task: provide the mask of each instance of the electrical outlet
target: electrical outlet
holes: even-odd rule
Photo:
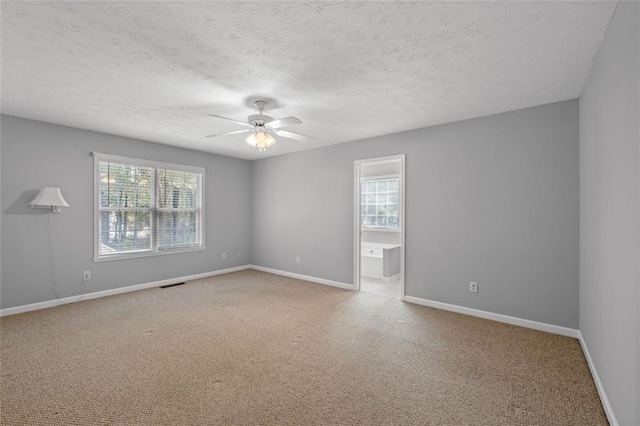
[[[300,256],[296,256],[295,260],[296,264],[299,264],[300,262]]]
[[[83,280],[91,280],[91,271],[84,271],[83,274]]]
[[[226,253],[222,253],[221,256],[221,260],[226,260]]]
[[[476,282],[471,281],[469,284],[469,292],[478,293],[478,283]]]
[[[238,251],[238,257],[242,257],[242,251]]]

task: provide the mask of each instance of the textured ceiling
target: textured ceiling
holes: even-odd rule
[[[248,159],[265,157],[553,102],[577,97],[617,3],[613,2],[351,2],[237,2],[29,2],[2,2],[2,113]],[[208,112],[245,120],[256,98],[271,99],[273,107],[265,112],[277,118],[295,114],[304,124],[286,129],[318,138],[312,143],[283,139],[263,154],[244,143],[245,134],[210,140],[203,135],[240,129],[237,125],[206,116]]]

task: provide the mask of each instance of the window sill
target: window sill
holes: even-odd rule
[[[137,253],[121,254],[98,257],[95,257],[91,260],[95,263],[112,261],[121,260],[127,260],[140,258],[160,256],[174,254],[180,254],[201,251],[205,250],[204,243],[201,247],[186,248],[174,249],[170,250],[148,251],[141,252]]]
[[[364,227],[365,226],[361,227],[361,231],[371,232],[369,231],[378,232],[384,232],[399,233],[402,231],[399,229],[390,229],[380,228]]]

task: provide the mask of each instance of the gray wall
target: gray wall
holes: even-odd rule
[[[94,278],[87,282],[86,291],[93,292],[217,270],[251,263],[251,162],[108,135],[1,115],[2,163],[2,270],[1,307],[6,308],[54,299],[50,284],[47,242],[47,217],[50,216],[53,233],[55,270],[61,298],[79,294],[83,270],[91,270]],[[206,251],[93,263],[93,158],[89,155],[91,151],[207,167],[205,190],[205,237]],[[59,186],[71,207],[63,209],[62,214],[48,215],[45,210],[29,208],[28,203],[42,186]],[[227,252],[227,260],[222,262],[219,255]],[[239,250],[243,252],[243,258],[236,257]]]
[[[3,215],[0,211],[0,309],[2,305],[1,288],[2,290],[2,231],[2,219]],[[0,116],[0,208],[1,206],[2,182],[2,144],[1,129],[2,125],[1,114]]]
[[[579,232],[578,103],[572,100],[563,102],[287,155],[254,161],[253,170],[254,209],[253,262],[257,265],[348,283],[353,281],[353,161],[396,154],[406,153],[406,290],[408,295],[574,328],[578,327],[578,236]],[[479,294],[468,293],[468,284],[471,280],[479,282]],[[301,256],[301,264],[295,264],[295,256]]]
[[[620,425],[640,425],[640,319],[639,315],[640,261],[640,178],[639,89],[639,5],[635,2],[620,2],[598,54],[580,98],[580,329]]]
[[[250,162],[11,117],[2,116],[2,308],[51,300],[46,242],[46,214],[27,205],[37,188],[46,185],[60,186],[72,207],[51,216],[54,233],[56,273],[62,296],[78,295],[82,270],[92,270],[93,276],[86,289],[90,292],[226,268],[248,263],[349,283],[353,280],[353,160],[407,153],[407,295],[414,296],[570,327],[578,326],[578,146],[577,101],[559,103],[272,158]],[[149,258],[93,263],[92,151],[209,167],[206,185],[206,251]],[[480,293],[472,294],[467,291],[469,280],[480,282]],[[229,255],[226,262],[219,259],[223,250]],[[243,259],[234,255],[242,249]]]

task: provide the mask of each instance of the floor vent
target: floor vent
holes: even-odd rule
[[[160,288],[166,288],[182,285],[187,283],[183,282],[179,282],[181,283],[167,284],[169,285],[160,286]]]

